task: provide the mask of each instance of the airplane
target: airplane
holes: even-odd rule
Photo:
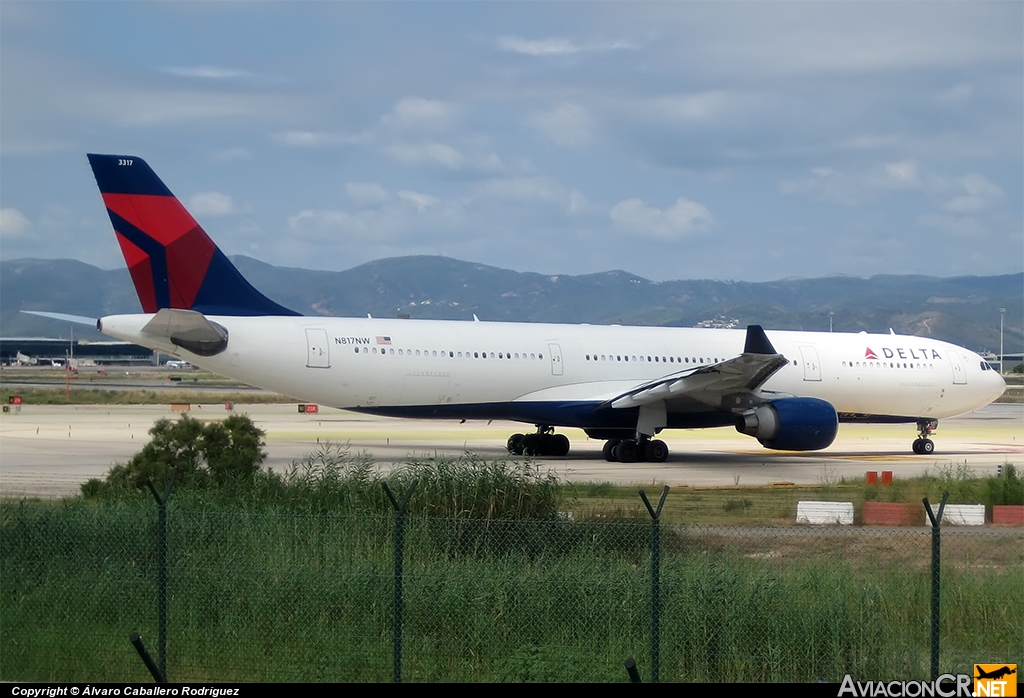
[[[913,453],[932,454],[938,419],[973,411],[995,400],[1006,389],[1003,379],[975,352],[938,340],[902,335],[773,331],[770,336],[757,324],[744,330],[458,321],[303,316],[271,300],[251,286],[148,165],[136,156],[89,154],[89,160],[144,313],[101,317],[95,324],[101,333],[163,352],[216,373],[295,398],[362,413],[413,418],[510,420],[536,426],[533,432],[511,434],[506,445],[510,454],[563,457],[569,453],[570,441],[555,428],[576,427],[604,443],[602,454],[609,462],[666,461],[669,447],[656,437],[662,430],[732,426],[770,449],[800,451],[824,449],[834,442],[840,422],[917,423]]]
[[[1011,669],[1007,664],[990,672],[987,672],[981,669],[980,665],[976,665],[977,674],[976,679],[1000,679],[1006,676],[1016,673],[1016,668]]]

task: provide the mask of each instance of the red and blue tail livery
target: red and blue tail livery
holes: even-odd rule
[[[131,156],[88,154],[88,158],[144,311],[152,314],[163,308],[194,310],[209,315],[232,316],[294,316],[298,314],[265,297],[245,279],[143,159]]]

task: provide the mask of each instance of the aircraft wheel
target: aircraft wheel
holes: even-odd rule
[[[570,441],[564,434],[556,434],[551,437],[549,444],[549,450],[551,456],[558,457],[563,457],[569,454],[570,446]]]
[[[542,444],[538,434],[526,434],[521,441],[523,455],[532,456],[537,456],[542,455]]]
[[[935,446],[933,441],[929,439],[921,439],[921,453],[926,455],[933,454]]]
[[[913,441],[912,445],[912,449],[913,453],[917,454],[921,454],[923,453],[921,445],[924,440],[919,438]]]
[[[611,439],[606,441],[602,450],[602,455],[607,462],[617,462],[618,459],[615,454],[615,450],[621,441],[618,439]]]
[[[649,462],[666,462],[668,455],[668,447],[663,441],[657,440],[651,440],[645,446],[645,460]]]
[[[631,463],[637,461],[638,451],[638,447],[636,441],[631,439],[622,441],[614,448],[614,453],[618,461],[624,463]]]
[[[524,435],[518,433],[510,436],[507,442],[507,449],[510,454],[515,455],[523,455],[523,443]]]

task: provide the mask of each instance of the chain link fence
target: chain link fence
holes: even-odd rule
[[[633,656],[645,681],[840,681],[845,673],[866,678],[931,678],[932,531],[928,528],[688,526],[649,522],[578,522],[570,520],[504,520],[407,516],[302,514],[271,506],[248,512],[178,504],[171,495],[166,516],[166,620],[159,616],[158,508],[152,500],[116,504],[19,502],[0,504],[0,613],[0,679],[24,681],[146,681],[151,676],[127,640],[137,630],[156,658],[163,633],[167,679],[174,681],[626,681],[625,659]],[[969,673],[974,662],[1024,662],[1024,530],[990,527],[975,531],[944,527],[941,540],[939,666],[942,672]],[[404,539],[399,577],[395,544]]]

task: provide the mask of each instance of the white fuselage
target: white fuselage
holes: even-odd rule
[[[163,351],[222,375],[306,401],[337,407],[419,417],[499,418],[561,426],[611,426],[608,408],[597,424],[584,423],[595,408],[650,380],[736,357],[744,351],[743,330],[313,317],[208,317],[228,331],[227,350],[210,358],[196,355],[141,331],[153,315],[122,315],[102,318],[103,333]],[[895,335],[768,331],[770,342],[789,362],[762,387],[770,392],[828,400],[843,419],[887,420],[948,417],[977,409],[998,397],[1006,386],[996,371],[984,370],[982,357],[967,349],[932,339]],[[711,426],[728,423],[731,417],[703,422],[698,415],[717,412],[707,405],[682,403],[667,426]]]

